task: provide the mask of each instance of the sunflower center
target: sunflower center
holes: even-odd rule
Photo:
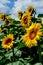
[[[29,38],[32,40],[36,37],[37,31],[32,30],[29,35]]]
[[[12,40],[10,38],[6,40],[5,44],[7,44],[11,43]]]
[[[25,16],[24,20],[24,24],[27,24],[28,20]]]
[[[1,16],[1,19],[3,19],[3,16]]]
[[[30,12],[33,10],[30,8],[29,11]]]
[[[6,24],[10,23],[8,22],[10,21],[6,20]]]

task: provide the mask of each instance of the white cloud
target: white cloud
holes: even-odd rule
[[[38,1],[34,0],[16,0],[18,1],[14,1],[14,5],[11,12],[11,16],[16,19],[18,19],[17,14],[18,9],[19,10],[24,11],[26,10],[28,6],[34,6],[36,8],[37,12],[38,13],[39,13],[43,12],[42,9],[43,11],[43,0],[36,0]]]
[[[9,13],[10,9],[6,4],[11,2],[9,1],[11,0],[0,0],[0,13]]]
[[[10,0],[0,0],[0,3],[4,4],[9,3],[10,3]]]

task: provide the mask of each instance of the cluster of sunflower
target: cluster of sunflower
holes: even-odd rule
[[[21,45],[21,43],[22,43],[26,46],[25,47],[29,49],[36,46],[37,47],[39,47],[40,43],[39,42],[43,40],[43,27],[42,20],[41,19],[37,17],[38,18],[35,17],[36,11],[34,8],[34,7],[31,6],[27,8],[27,11],[21,12],[19,9],[18,13],[18,17],[20,21],[15,21],[15,19],[12,19],[10,16],[10,15],[1,14],[0,12],[0,21],[4,21],[4,25],[2,26],[0,26],[0,34],[4,32],[5,33],[1,41],[1,44],[2,48],[7,49],[16,48],[14,47],[18,45],[19,45],[19,41]],[[14,49],[13,50],[13,58],[14,56]],[[18,37],[19,39],[17,42]],[[16,43],[17,43],[17,44],[16,45]],[[22,47],[23,46],[21,46],[21,47]],[[39,50],[39,52],[40,52],[40,51]],[[40,54],[39,55],[40,57]]]
[[[41,22],[38,22],[42,20],[39,18],[37,18],[37,20],[33,22],[32,19],[34,20],[35,16],[34,14],[36,13],[34,8],[31,6],[29,7],[28,7],[26,12],[22,13],[21,11],[18,11],[18,17],[21,21],[21,25],[25,28],[26,32],[25,35],[22,36],[23,41],[26,45],[27,47],[31,48],[33,46],[38,46],[38,40],[41,40],[39,39],[43,36],[42,27],[43,27]],[[34,18],[33,19],[33,17],[34,17]]]
[[[22,13],[19,9],[18,13],[18,17],[21,21],[20,25],[21,23],[21,27],[22,25],[24,27],[26,31],[25,35],[22,36],[23,41],[26,45],[27,47],[31,48],[33,46],[37,46],[38,44],[37,45],[38,42],[37,41],[41,39],[39,38],[43,36],[42,27],[43,27],[42,24],[36,21],[34,22],[32,22],[32,18],[36,16],[32,15],[35,13],[35,9],[31,6],[29,7],[28,7],[26,12]],[[14,37],[13,39],[13,34],[8,34],[10,35],[6,35],[8,36],[4,38],[2,42],[2,46],[5,48],[11,48],[12,44],[13,46],[14,40],[13,42]],[[5,15],[4,14],[0,14],[0,20],[3,21],[4,21],[4,26],[8,25],[10,23],[11,24],[10,18],[11,20],[10,16],[5,17]],[[0,26],[0,31],[2,31],[1,27]],[[41,21],[39,20],[42,20],[38,18],[37,20]]]
[[[13,46],[14,40],[13,42],[14,39],[13,34],[7,34],[7,36],[5,36],[2,40],[2,47],[6,49],[12,48],[10,47]],[[11,18],[10,16],[6,16],[5,14],[0,13],[0,21],[4,21],[4,26],[6,26],[10,23],[11,25],[11,20],[10,22]],[[3,31],[3,29],[0,25],[0,33],[1,31],[0,35]],[[6,30],[8,29],[6,28],[5,28]]]

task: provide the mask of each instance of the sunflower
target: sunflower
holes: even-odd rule
[[[4,25],[8,25],[9,23],[9,22],[6,18],[4,21]]]
[[[10,23],[11,25],[11,21],[7,19],[4,20],[4,25],[8,25]]]
[[[10,20],[12,18],[10,16],[6,16],[6,19]]]
[[[4,21],[4,25],[8,25],[9,23],[9,22],[6,18]]]
[[[1,13],[0,14],[0,20],[4,20],[5,19],[5,15]]]
[[[23,14],[19,9],[18,14],[18,18],[21,20]]]
[[[4,21],[4,25],[8,25],[10,23],[11,25],[11,20],[10,22],[11,17],[9,16],[8,15]]]
[[[22,17],[21,21],[21,25],[24,27],[28,27],[31,22],[31,17],[28,12],[25,12]]]
[[[42,37],[42,33],[40,28],[42,27],[40,23],[32,23],[32,25],[28,28],[26,28],[27,33],[23,36],[23,42],[25,42],[26,46],[30,48],[33,46],[37,46],[38,44],[37,45],[37,40],[41,39],[40,38],[41,35]]]
[[[13,34],[10,34],[6,36],[2,41],[2,47],[6,49],[10,49],[13,45],[14,41],[13,42],[14,39]]]
[[[30,14],[31,15],[34,11],[34,7],[31,6],[30,5],[27,9]]]

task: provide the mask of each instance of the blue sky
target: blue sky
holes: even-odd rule
[[[16,0],[8,0],[12,3],[7,3],[6,5],[11,8],[13,7],[14,3]]]
[[[43,13],[43,0],[0,0],[0,13],[4,13],[7,14],[8,13],[9,14],[10,13],[12,18],[18,19],[17,16],[17,11],[20,10],[23,12],[26,11],[28,6],[34,6],[35,10],[36,8],[36,13],[39,14],[39,13]]]

